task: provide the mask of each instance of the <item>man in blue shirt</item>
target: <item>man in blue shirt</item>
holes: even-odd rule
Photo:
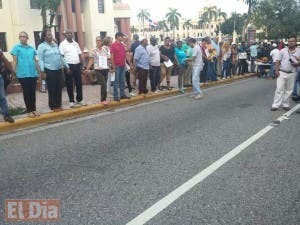
[[[148,40],[144,38],[144,39],[141,40],[141,44],[135,49],[134,60],[134,64],[136,68],[138,76],[139,82],[139,94],[147,94],[148,92],[147,87],[146,89],[147,84],[148,74],[150,66],[150,57],[148,52],[146,48],[148,44]]]
[[[36,58],[36,52],[34,48],[28,44],[28,34],[24,31],[19,33],[19,37],[20,43],[14,46],[10,53],[13,57],[13,68],[15,72],[16,70],[16,75],[22,87],[24,100],[26,106],[27,114],[28,112],[28,117],[33,118],[40,115],[36,111],[36,89],[38,73],[37,71],[39,70],[38,65]]]
[[[251,60],[250,72],[253,73],[255,72],[255,66],[254,62],[257,58],[258,54],[258,47],[256,43],[252,43],[252,45],[250,47],[250,62]]]

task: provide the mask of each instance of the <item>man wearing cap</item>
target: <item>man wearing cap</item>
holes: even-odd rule
[[[125,46],[122,42],[124,41],[124,37],[125,35],[121,32],[117,32],[115,35],[115,41],[110,47],[111,57],[112,69],[115,73],[115,78],[113,91],[114,93],[114,101],[120,101],[120,99],[128,99],[131,97],[126,96],[124,91],[125,87],[125,75],[126,63],[125,65],[126,57],[126,50]],[[119,99],[118,87],[120,90],[120,97]]]
[[[146,48],[148,44],[148,40],[145,38],[144,37],[141,41],[141,44],[136,48],[134,56],[134,65],[137,71],[139,82],[138,89],[139,87],[139,94],[147,94],[148,92],[147,87],[146,89],[147,84],[147,80],[150,66],[150,57],[148,52]]]
[[[83,63],[84,75],[88,77],[92,85],[93,85],[97,84],[97,80],[95,75],[95,71],[93,69],[93,65],[92,65],[90,70],[86,70],[87,66],[89,62],[90,57],[89,56],[89,50],[86,48],[84,48],[83,55]]]
[[[272,63],[267,77],[274,77],[275,65],[275,63],[279,53],[279,51],[277,47],[277,44],[275,43],[272,44],[273,49],[271,50],[270,55],[272,59]]]
[[[271,111],[277,111],[282,104],[284,110],[288,111],[290,108],[289,98],[292,93],[294,85],[294,81],[296,76],[296,71],[300,64],[299,62],[300,56],[300,48],[296,48],[296,40],[297,40],[295,36],[291,36],[288,40],[288,46],[280,51],[277,57],[276,62],[275,76],[277,77],[277,87],[275,93],[274,100],[272,106]]]

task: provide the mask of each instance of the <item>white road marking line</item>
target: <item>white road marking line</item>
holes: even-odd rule
[[[257,133],[241,144],[210,165],[185,183],[180,186],[139,215],[125,225],[143,225],[154,217],[166,208],[176,200],[213,173],[225,164],[243,151],[252,144],[254,143],[275,127],[268,125]],[[293,108],[289,111],[277,119],[279,121],[284,121],[286,117],[290,116],[292,114],[297,110],[300,109],[300,103]]]
[[[109,111],[103,111],[96,114],[85,116],[79,118],[71,119],[64,121],[51,124],[47,124],[41,125],[38,127],[29,128],[18,131],[14,131],[14,133],[11,133],[0,135],[0,141],[6,140],[8,139],[17,137],[42,131],[53,128],[59,127],[65,125],[71,124],[84,121],[91,119],[113,114],[121,112],[127,111],[133,108],[137,108],[142,107],[146,105],[149,105],[166,101],[190,95],[190,93],[185,93],[187,94],[177,95],[155,100],[147,102],[138,103],[137,105],[127,106],[127,107],[112,109],[115,111],[114,112],[107,110]],[[202,90],[205,92],[210,90],[214,90],[222,88],[236,84],[250,82],[248,81],[254,80],[249,78],[250,79],[246,79],[227,84],[216,86],[210,87],[206,89]]]

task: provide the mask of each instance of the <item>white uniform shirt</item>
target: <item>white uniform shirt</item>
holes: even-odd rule
[[[287,47],[283,49],[279,52],[277,59],[278,60],[281,62],[280,69],[281,70],[287,72],[296,72],[297,68],[291,65],[290,58],[293,62],[297,63],[297,59],[299,59],[300,57],[300,48],[296,48],[295,52],[293,53],[289,51],[288,47]]]
[[[274,49],[270,52],[270,56],[272,57],[273,62],[276,62],[277,57],[278,59],[279,49],[276,48]]]
[[[59,46],[59,48],[61,55],[63,55],[66,62],[66,63],[71,64],[79,64],[80,62],[80,60],[79,55],[82,54],[82,53],[78,44],[78,43],[73,40],[71,43],[65,39],[64,42],[63,40]]]
[[[156,45],[154,46],[150,44],[150,45],[147,46],[147,50],[150,56],[150,65],[153,66],[160,66],[160,54],[159,47]]]
[[[200,46],[197,44],[196,44],[193,49],[193,53],[192,56],[196,58],[195,59],[193,63],[193,66],[200,66],[202,69],[203,65],[202,52]]]

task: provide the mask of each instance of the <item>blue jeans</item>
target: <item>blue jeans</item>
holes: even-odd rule
[[[120,97],[126,96],[124,91],[125,87],[125,66],[116,66],[115,69],[115,78],[113,90],[114,94],[114,100],[115,100],[119,99],[118,92],[118,88],[120,88]]]
[[[202,92],[200,88],[200,75],[202,68],[202,66],[193,66],[192,75],[192,80],[193,90],[194,94],[201,94]]]
[[[6,97],[4,86],[4,82],[1,74],[0,76],[0,108],[2,112],[2,113],[4,116],[8,116],[9,115],[8,106],[7,102]]]
[[[295,82],[292,94],[292,96],[298,97],[299,96],[298,91],[298,86],[300,83],[300,72],[299,68],[296,76],[295,81]]]
[[[226,78],[226,77],[230,76],[230,60],[228,59],[225,61],[223,61],[222,76],[222,77]]]
[[[267,77],[273,77],[274,76],[275,66],[275,62],[272,62],[271,65],[270,69],[268,73]]]
[[[218,80],[217,79],[216,77],[215,62],[208,61],[207,66],[207,72],[206,70],[207,76],[207,80],[214,81]]]

